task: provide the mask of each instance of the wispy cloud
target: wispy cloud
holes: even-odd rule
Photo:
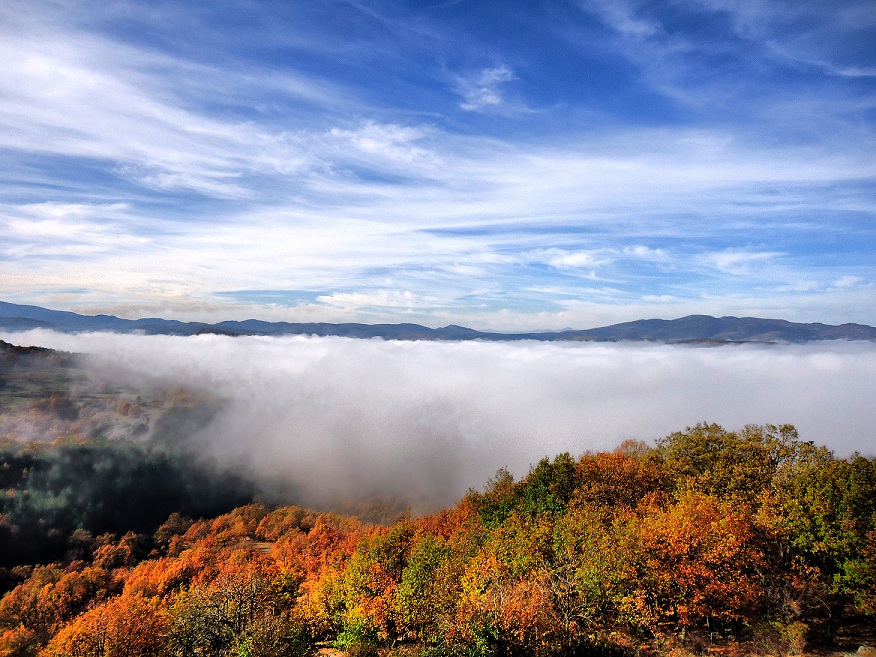
[[[444,164],[440,156],[432,150],[416,144],[435,131],[426,126],[406,126],[394,124],[381,124],[371,121],[355,129],[332,128],[328,134],[333,138],[339,140],[347,146],[351,146],[363,156],[370,169],[379,169],[387,166],[396,167],[405,172],[412,173],[411,167],[416,167],[416,173],[429,175]],[[333,158],[335,162],[342,162],[348,158],[339,153]]]
[[[701,308],[782,311],[822,319],[842,308],[842,317],[876,322],[874,304],[852,302],[875,280],[873,218],[876,214],[872,71],[867,4],[852,0],[829,12],[812,2],[678,2],[669,8],[630,0],[584,0],[568,10],[492,5],[476,16],[452,6],[439,10],[356,2],[340,15],[326,2],[246,7],[247,21],[237,21],[238,6],[209,2],[196,14],[172,3],[150,6],[120,0],[98,11],[86,3],[11,0],[0,8],[0,209],[0,287],[20,301],[56,300],[96,309],[166,306],[179,313],[280,313],[386,319],[397,313],[416,313],[424,321],[543,327]],[[297,305],[216,305],[223,291],[305,290],[310,296]]]
[[[534,251],[527,255],[536,262],[541,262],[558,269],[573,270],[588,269],[592,272],[595,268],[608,263],[610,259],[604,250],[567,250],[554,248]]]
[[[192,112],[158,98],[157,89],[150,93],[141,85],[127,81],[137,73],[122,70],[108,71],[106,66],[83,60],[83,49],[71,50],[66,41],[36,43],[9,37],[0,45],[0,70],[0,117],[5,127],[0,138],[0,147],[22,152],[111,161],[114,171],[148,187],[163,189],[188,189],[211,195],[233,198],[248,195],[248,191],[237,181],[243,172],[258,168],[262,161],[257,147],[268,140],[275,150],[284,147],[282,138],[268,136],[246,124],[221,121]],[[102,61],[113,59],[119,52],[109,52],[100,44],[91,44],[90,55]]]
[[[317,297],[317,301],[324,304],[358,312],[363,308],[395,309],[430,308],[441,305],[438,299],[434,297],[421,297],[407,290],[381,290],[371,293],[344,293],[340,292]]]
[[[785,254],[779,252],[759,251],[723,250],[725,251],[703,254],[702,260],[723,272],[738,275],[744,275],[750,272],[753,267],[763,266],[776,260]]]
[[[151,240],[147,237],[130,234],[125,226],[128,208],[124,203],[96,205],[80,204],[41,203],[31,204],[9,209],[7,214],[0,205],[0,225],[4,228],[5,242],[0,251],[6,258],[19,258],[90,257],[132,249],[141,249],[148,246]]]
[[[623,247],[623,252],[625,255],[648,261],[663,262],[669,260],[669,255],[665,249],[661,248],[653,248],[641,245]]]
[[[481,112],[496,109],[503,105],[506,101],[502,91],[502,85],[515,79],[514,73],[505,65],[495,67],[483,69],[469,76],[457,78],[457,89],[464,99],[460,106],[464,110],[476,112]]]
[[[862,277],[856,276],[851,276],[847,275],[840,278],[833,282],[833,286],[837,288],[851,288],[860,285],[863,281]]]
[[[579,6],[586,11],[591,12],[598,16],[610,27],[622,35],[639,41],[647,39],[661,32],[660,24],[638,15],[636,11],[637,4],[626,0],[580,0]]]

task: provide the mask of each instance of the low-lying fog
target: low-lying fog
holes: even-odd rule
[[[455,501],[470,487],[481,488],[500,466],[520,477],[542,456],[613,448],[626,438],[653,440],[701,421],[716,422],[732,430],[749,423],[795,424],[803,439],[830,446],[841,456],[857,451],[872,455],[876,412],[876,344],[827,342],[803,346],[729,346],[713,348],[628,344],[479,343],[393,342],[339,338],[198,336],[189,338],[103,334],[68,335],[42,331],[0,335],[7,342],[92,354],[97,367],[138,383],[180,385],[208,391],[227,402],[211,424],[189,439],[221,458],[246,461],[268,480],[279,477],[295,483],[305,504],[397,492],[420,510]]]

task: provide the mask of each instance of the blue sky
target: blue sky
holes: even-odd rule
[[[876,10],[872,1],[681,0],[655,3],[626,0],[533,1],[145,1],[5,0],[0,7],[0,291],[3,300],[86,312],[212,320],[253,317],[299,321],[409,321],[511,330],[594,326],[644,317],[670,318],[695,313],[766,316],[831,323],[876,323]]]

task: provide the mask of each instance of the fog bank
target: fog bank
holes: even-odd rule
[[[498,467],[507,467],[519,478],[542,456],[613,448],[626,438],[653,440],[701,421],[717,422],[732,430],[750,423],[796,424],[802,438],[827,445],[841,455],[874,452],[876,344],[823,342],[804,346],[729,346],[714,348],[660,345],[569,343],[393,342],[339,338],[198,336],[189,338],[106,334],[67,335],[43,331],[0,334],[8,342],[92,354],[93,367],[135,383],[192,387],[213,394],[224,402],[208,426],[184,438],[222,459],[246,463],[269,480],[280,479],[295,485],[301,502],[313,504],[392,493],[402,495],[419,511],[455,501],[470,487],[480,488]]]

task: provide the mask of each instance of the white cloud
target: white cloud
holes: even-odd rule
[[[227,402],[214,423],[187,439],[225,460],[250,463],[267,478],[276,475],[302,487],[302,501],[309,503],[388,492],[405,495],[420,511],[461,498],[469,487],[481,487],[498,467],[506,466],[519,477],[543,456],[613,448],[626,438],[653,440],[701,421],[713,421],[735,429],[749,423],[795,423],[804,439],[826,444],[845,456],[855,450],[871,451],[876,409],[870,401],[876,370],[876,347],[868,343],[834,343],[795,347],[739,347],[718,349],[591,344],[391,342],[347,339],[132,336],[99,334],[67,335],[38,332],[0,335],[3,340],[94,354],[96,369],[139,385],[192,386]]]
[[[430,151],[412,144],[424,138],[430,131],[422,127],[415,127],[390,124],[379,124],[372,121],[355,130],[345,130],[338,128],[333,128],[330,132],[331,136],[348,142],[362,152],[407,164],[426,158],[435,157]]]
[[[758,252],[754,251],[724,250],[724,251],[708,253],[701,256],[701,260],[723,272],[735,275],[746,275],[755,267],[762,266],[772,262],[786,254],[780,252],[766,251]]]
[[[857,286],[863,282],[863,279],[858,276],[848,275],[840,278],[833,282],[833,286],[837,288],[851,288]]]
[[[669,257],[668,253],[663,248],[652,248],[640,245],[625,247],[623,251],[625,255],[648,261],[663,262],[667,261]]]
[[[101,253],[111,253],[121,250],[146,248],[152,241],[147,237],[130,234],[124,224],[129,217],[128,206],[122,203],[108,204],[80,204],[42,203],[17,206],[0,206],[0,224],[3,228],[6,240],[0,247],[0,252],[10,258],[32,258],[37,256],[47,258],[75,256],[95,256]]]
[[[554,267],[563,268],[595,267],[600,261],[591,253],[582,251],[576,252],[559,252],[548,260],[548,264]]]
[[[823,289],[823,285],[822,285],[816,281],[808,280],[801,280],[785,285],[779,286],[776,291],[783,292],[811,292]]]
[[[555,302],[568,310],[583,310],[593,303],[594,298],[599,299],[601,301],[618,299],[626,296],[624,292],[618,288],[608,287],[584,287],[578,289],[576,293],[577,299],[560,299]]]
[[[665,303],[667,304],[672,303],[676,304],[683,300],[671,295],[643,295],[642,300],[648,303]]]
[[[876,67],[844,67],[836,69],[832,69],[839,75],[846,77],[876,77]]]
[[[610,27],[625,37],[638,40],[645,40],[661,32],[661,28],[656,22],[647,20],[636,15],[634,5],[626,0],[579,0],[578,4],[582,9],[598,16]]]
[[[516,79],[512,70],[506,66],[502,65],[496,67],[483,69],[479,72],[467,77],[462,77],[457,80],[457,90],[464,97],[464,102],[460,103],[461,108],[468,111],[481,112],[497,108],[505,103],[505,99],[500,88],[502,84]]]
[[[328,305],[358,311],[366,307],[402,309],[406,308],[433,307],[439,304],[439,300],[435,297],[421,297],[409,291],[391,290],[380,290],[375,292],[365,293],[361,292],[337,293],[317,297],[318,302]]]
[[[532,261],[543,263],[555,268],[572,270],[581,269],[593,269],[609,262],[610,258],[605,250],[568,250],[556,248],[531,251],[525,259]]]
[[[24,152],[105,160],[118,173],[148,187],[160,189],[186,189],[221,198],[247,197],[251,192],[240,177],[264,170],[274,173],[278,164],[286,172],[299,169],[304,160],[295,142],[282,133],[240,121],[222,120],[185,106],[169,79],[155,74],[154,69],[162,57],[80,33],[74,35],[50,31],[42,32],[40,40],[6,31],[0,46],[0,147]]]

